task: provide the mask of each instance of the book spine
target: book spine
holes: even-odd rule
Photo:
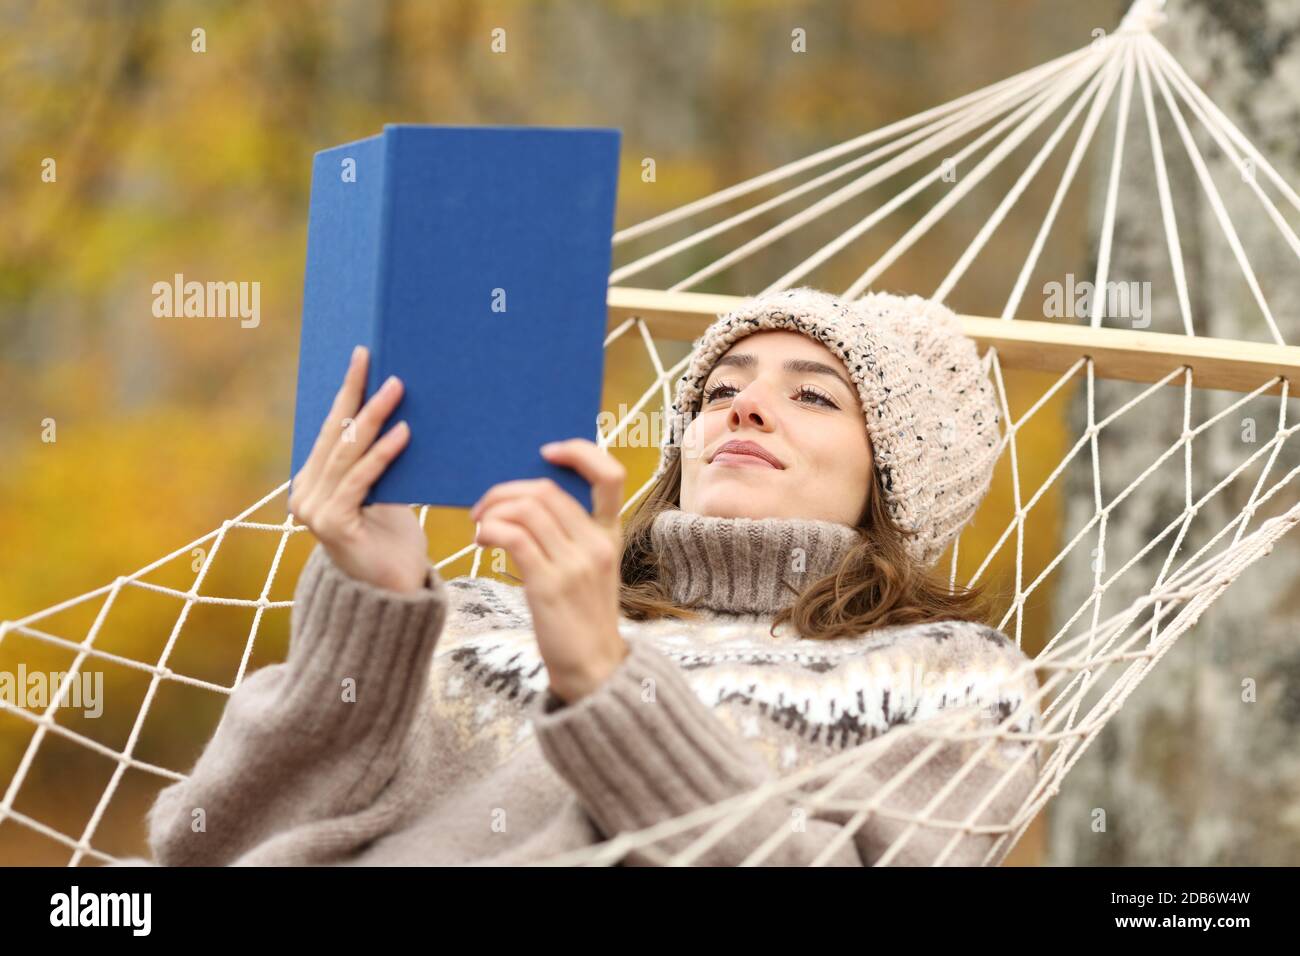
[[[388,330],[387,318],[391,284],[390,269],[391,232],[393,228],[394,178],[392,171],[397,151],[393,136],[387,127],[379,138],[381,181],[378,194],[380,205],[378,215],[377,241],[374,253],[373,285],[370,306],[368,340],[371,353],[368,378],[367,399],[374,394],[391,373],[386,342]],[[382,476],[368,491],[364,504],[374,503],[376,489],[382,480]]]

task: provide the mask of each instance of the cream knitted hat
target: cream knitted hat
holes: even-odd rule
[[[679,381],[655,480],[679,457],[684,432],[699,410],[704,383],[717,360],[742,337],[766,330],[791,330],[813,337],[841,359],[860,396],[874,460],[891,518],[903,531],[916,533],[906,539],[908,552],[927,569],[934,564],[973,515],[988,490],[1001,443],[1000,418],[993,387],[973,342],[962,333],[959,319],[948,307],[919,296],[872,292],[857,300],[845,300],[807,286],[754,297],[714,322],[694,344],[690,366]]]

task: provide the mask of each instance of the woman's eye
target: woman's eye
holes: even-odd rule
[[[798,394],[801,400],[809,398],[816,402],[828,407],[837,408],[836,404],[821,393],[808,386],[802,386]]]
[[[719,383],[712,386],[706,390],[706,397],[707,401],[712,402],[721,391],[735,391],[733,386],[723,383]]]

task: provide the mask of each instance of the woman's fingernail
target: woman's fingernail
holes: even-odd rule
[[[397,386],[399,380],[396,375],[390,375],[384,384],[384,388],[391,390]]]
[[[541,446],[541,451],[544,453],[550,453],[556,451],[560,446],[560,442],[550,442]]]

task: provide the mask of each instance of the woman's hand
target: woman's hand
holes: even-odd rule
[[[626,657],[628,649],[618,630],[621,543],[620,510],[627,471],[611,456],[586,439],[573,439],[544,446],[541,453],[552,463],[573,468],[593,485],[593,513],[589,515],[581,505],[549,478],[509,481],[494,486],[471,508],[470,517],[480,524],[474,541],[481,546],[503,546],[523,572],[525,590],[541,654],[549,673],[551,691],[569,704],[600,686]]]
[[[412,509],[403,505],[362,504],[370,488],[408,443],[409,427],[403,420],[376,442],[375,437],[402,397],[402,382],[392,376],[357,413],[363,399],[369,355],[365,347],[357,346],[343,382],[306,463],[293,481],[288,505],[290,514],[310,528],[337,566],[354,579],[397,592],[414,592],[426,586],[428,541]]]

